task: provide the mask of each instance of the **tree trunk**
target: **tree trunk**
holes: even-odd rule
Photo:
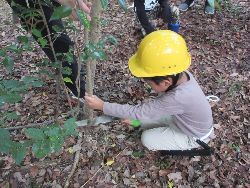
[[[89,34],[85,37],[89,36],[89,43],[96,44],[98,41],[100,37],[100,28],[99,23],[101,11],[101,7],[100,0],[94,0],[92,1],[91,18]],[[94,83],[95,74],[96,64],[97,63],[95,60],[92,60],[88,61],[86,66],[87,68],[86,89],[85,87],[87,93],[90,95],[93,95]],[[85,107],[85,113],[86,111],[89,120],[89,124],[92,124],[93,120],[94,114],[92,109],[86,109]]]

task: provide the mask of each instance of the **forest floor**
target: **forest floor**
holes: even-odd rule
[[[217,187],[250,187],[249,174],[250,157],[249,153],[250,123],[250,39],[250,6],[248,1],[223,1],[222,10],[216,12],[214,16],[206,15],[203,10],[204,6],[203,1],[198,1],[196,5],[188,11],[181,14],[181,28],[180,33],[186,39],[192,58],[192,64],[190,70],[197,79],[206,95],[217,95],[221,100],[212,106],[216,137],[208,144],[215,149],[214,155],[207,157],[184,157],[170,156],[162,157],[156,152],[149,151],[140,144],[140,130],[130,130],[125,125],[118,121],[103,125],[84,129],[84,134],[79,163],[70,183],[70,187],[78,188],[91,178],[85,187],[107,188],[114,187],[154,187],[204,187],[208,188]],[[143,90],[143,85],[130,75],[127,65],[128,58],[135,52],[142,37],[133,12],[124,13],[114,1],[104,15],[108,20],[108,25],[102,28],[102,35],[112,34],[119,40],[119,44],[109,54],[109,59],[98,64],[95,83],[95,94],[105,100],[115,102],[137,104],[150,95],[147,91]],[[75,155],[69,152],[69,148],[76,145],[76,138],[67,139],[61,152],[52,154],[40,160],[34,157],[30,151],[21,165],[16,165],[14,161],[10,156],[0,155],[0,187],[62,187],[71,169]],[[26,94],[22,103],[5,106],[4,110],[14,110],[20,114],[20,119],[9,124],[8,126],[21,126],[33,123],[40,123],[50,120],[55,113],[56,98],[55,81],[51,79],[45,79],[46,85],[40,88],[30,91]],[[39,69],[36,64],[43,57],[43,53],[37,47],[36,51],[23,53],[21,58],[16,59],[13,72],[9,75],[2,67],[0,71],[0,79],[19,79],[23,76],[37,74]],[[6,3],[1,0],[0,15],[1,22],[0,33],[0,48],[15,41],[20,31],[17,27],[12,25],[10,10]],[[66,97],[61,96],[59,114],[68,113],[69,107]],[[116,157],[113,165],[101,167],[106,157]],[[16,140],[23,139],[23,131],[15,130],[10,132]],[[163,25],[158,26],[163,29]],[[99,170],[97,174],[93,176]]]

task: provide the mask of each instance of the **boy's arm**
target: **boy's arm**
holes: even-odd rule
[[[103,110],[104,114],[127,119],[137,119],[143,121],[151,121],[161,119],[162,117],[171,116],[169,115],[179,114],[183,113],[182,107],[172,100],[171,97],[167,98],[163,97],[159,97],[155,99],[148,102],[143,103],[139,105],[135,105],[121,104],[105,102],[103,104]]]
[[[182,107],[171,95],[169,96],[164,95],[157,98],[148,102],[143,103],[139,105],[120,104],[114,103],[105,102],[100,99],[96,96],[90,96],[86,95],[85,97],[86,105],[93,109],[101,110],[105,113],[104,114],[108,115],[125,119],[136,119],[144,121],[145,120],[149,120],[151,121],[155,119],[156,120],[166,116],[183,113],[183,111]]]

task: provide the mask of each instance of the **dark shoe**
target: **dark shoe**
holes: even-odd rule
[[[173,23],[169,24],[168,25],[168,29],[177,33],[179,32],[180,27],[180,23],[179,22],[177,23],[171,24]]]
[[[186,0],[185,2],[180,4],[179,6],[179,10],[182,11],[186,11],[191,7],[194,5],[194,0]]]

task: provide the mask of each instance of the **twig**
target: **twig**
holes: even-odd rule
[[[1,127],[7,130],[16,130],[25,128],[38,127],[46,126],[46,125],[56,122],[56,120],[54,119],[46,121],[39,123],[33,123],[26,125],[22,126],[8,127]],[[59,117],[58,120],[60,120],[68,117],[71,116],[71,112],[69,112],[63,117]]]
[[[82,188],[90,181],[94,178],[97,174],[104,166],[105,165],[102,166],[95,172],[93,176],[86,181],[80,188]]]
[[[90,178],[79,188],[82,188],[90,181],[94,178],[97,174],[105,165],[104,163],[94,174],[91,178]],[[117,154],[114,158],[115,161],[119,155],[126,149],[128,148],[126,146],[124,149]]]
[[[74,173],[79,162],[80,150],[81,152],[80,148],[77,152],[76,150],[74,161],[70,174],[69,174],[65,184],[64,187],[64,188],[68,188],[70,181],[70,180]],[[82,141],[82,134],[80,131],[78,141],[77,140],[77,145],[81,145]]]

